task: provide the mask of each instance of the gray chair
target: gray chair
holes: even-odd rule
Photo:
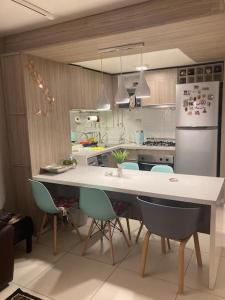
[[[151,200],[143,199],[138,198],[142,212],[144,224],[148,230],[145,236],[142,253],[140,269],[140,274],[142,277],[144,276],[147,254],[150,235],[154,234],[180,242],[179,251],[179,262],[178,293],[183,293],[184,287],[184,254],[185,246],[189,239],[193,235],[198,266],[202,267],[202,262],[200,249],[197,231],[200,211],[200,208],[188,203],[182,203],[170,201],[165,200],[165,204],[162,204],[161,198],[159,203],[151,202]]]

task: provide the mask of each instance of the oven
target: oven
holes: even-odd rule
[[[138,161],[139,169],[142,170],[147,171],[151,171],[152,167],[156,165],[166,165],[171,166],[174,170],[174,156],[172,155],[157,155],[159,154],[149,155],[143,154],[142,156],[141,153],[138,157]]]

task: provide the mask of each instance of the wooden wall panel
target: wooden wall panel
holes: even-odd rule
[[[221,151],[220,168],[220,175],[221,177],[225,177],[225,88],[223,88],[223,94],[222,111],[222,116],[221,133]],[[224,84],[225,82],[225,72],[224,74]],[[224,62],[225,64],[225,61]]]
[[[68,66],[63,64],[32,57],[36,71],[41,75],[49,89],[50,93],[55,97],[55,102],[52,113],[47,116],[36,116],[35,113],[39,108],[44,108],[46,100],[37,85],[33,80],[25,66],[30,58],[25,55],[22,57],[23,61],[23,68],[25,83],[25,88],[28,126],[32,173],[37,175],[40,171],[40,167],[50,163],[59,162],[65,158],[71,153],[70,134],[69,113],[71,102],[71,97],[76,97],[75,90],[71,84],[71,74],[72,70],[69,66],[69,73],[68,70]],[[77,74],[76,69],[74,69],[75,75]]]
[[[12,188],[15,193],[16,210],[23,214],[27,214],[33,217],[36,215],[37,209],[30,192],[28,192],[28,180],[31,176],[29,145],[29,142],[27,126],[27,118],[25,102],[24,83],[21,55],[17,54],[3,57],[2,58],[4,91],[6,112],[7,132],[9,143],[8,160],[9,158],[12,172],[11,180]]]
[[[7,130],[6,123],[5,108],[3,94],[2,82],[1,71],[1,64],[0,67],[0,209],[4,207],[4,208],[12,210],[16,210],[15,194],[13,189],[14,185],[13,186],[14,181],[12,176],[10,160],[8,140]]]
[[[5,99],[6,104],[7,114],[12,115],[25,114],[26,111],[25,107],[24,86],[23,75],[23,71],[21,67],[21,58],[19,54],[18,55],[14,55],[6,56],[2,58],[2,64],[4,77],[4,81]]]

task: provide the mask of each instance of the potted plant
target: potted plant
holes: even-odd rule
[[[125,151],[119,150],[115,151],[113,151],[112,154],[115,159],[117,163],[117,167],[118,177],[122,177],[122,165],[121,165],[126,159],[128,155],[128,152],[124,150]]]
[[[68,166],[70,166],[74,168],[76,167],[77,163],[76,159],[71,156],[72,157],[70,157],[67,159],[63,160],[63,165]]]

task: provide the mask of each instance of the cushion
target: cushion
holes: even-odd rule
[[[115,212],[118,216],[126,216],[128,213],[129,204],[123,201],[122,201],[116,200],[118,201],[112,201],[112,205]]]
[[[77,203],[80,201],[76,198],[72,198],[60,197],[55,199],[54,198],[55,205],[58,207],[62,207],[66,209],[68,209],[72,207]]]

